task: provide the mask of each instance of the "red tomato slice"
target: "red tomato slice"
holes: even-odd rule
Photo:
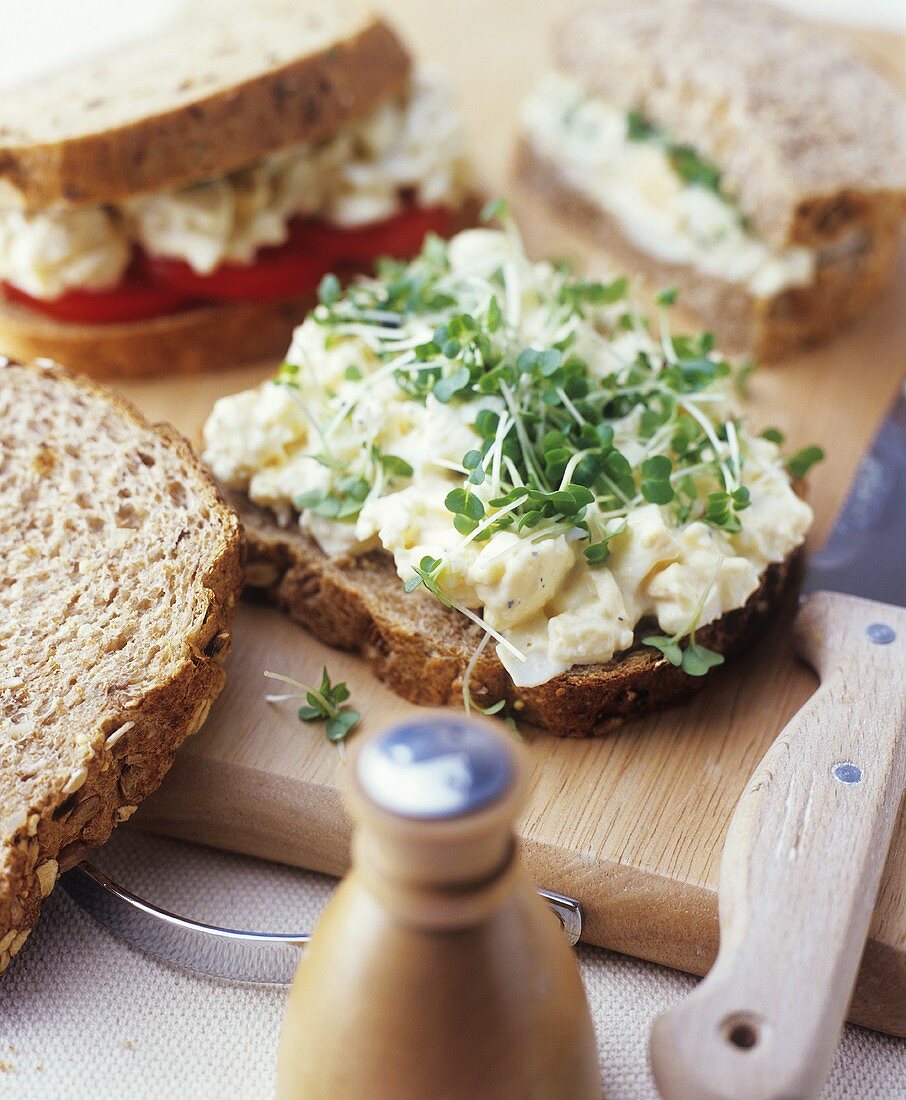
[[[224,263],[208,275],[197,274],[185,261],[164,257],[146,257],[146,269],[152,281],[196,298],[235,301],[276,301],[314,290],[330,265],[324,258],[291,240],[282,246],[261,249],[251,265]]]
[[[318,220],[294,219],[290,224],[289,240],[282,246],[262,248],[251,265],[224,263],[209,275],[198,275],[186,262],[174,258],[145,256],[137,249],[131,266],[120,286],[107,291],[70,291],[53,300],[37,299],[7,284],[4,291],[12,299],[59,320],[88,324],[148,319],[178,310],[194,301],[277,301],[315,290],[324,273],[337,267],[341,273],[350,265],[369,263],[381,255],[407,259],[418,252],[428,231],[448,236],[454,226],[452,212],[438,206],[427,208],[410,207],[386,221],[347,230]]]
[[[176,290],[128,277],[118,286],[106,291],[91,291],[71,290],[54,299],[38,299],[9,284],[3,284],[5,294],[12,300],[61,321],[87,324],[125,322],[149,319],[175,311],[190,303],[191,297]]]
[[[436,206],[427,208],[411,207],[386,220],[354,228],[342,228],[322,221],[312,220],[304,222],[305,236],[313,250],[328,258],[329,262],[343,261],[365,263],[382,256],[404,259],[411,257],[419,251],[427,234],[433,232],[441,236],[449,236],[453,228],[453,215],[446,207]]]

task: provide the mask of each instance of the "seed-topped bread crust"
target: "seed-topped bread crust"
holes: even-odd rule
[[[0,206],[38,209],[50,206],[112,203],[142,192],[174,188],[227,173],[294,144],[326,138],[401,89],[410,69],[407,51],[391,28],[353,0],[336,0],[329,4],[291,0],[270,0],[238,9],[227,18],[200,7],[196,14],[151,38],[17,88],[0,106]]]
[[[484,635],[482,630],[454,609],[447,608],[421,589],[405,595],[392,558],[381,550],[353,558],[330,558],[298,527],[280,528],[268,513],[239,493],[228,493],[242,520],[246,562],[245,581],[248,589],[275,604],[329,645],[358,652],[380,679],[409,701],[425,705],[462,705],[462,678]],[[708,678],[692,677],[669,664],[657,651],[641,645],[605,664],[576,667],[535,688],[516,688],[489,644],[476,659],[468,687],[476,706],[485,707],[505,698],[510,713],[566,738],[604,735],[633,717],[665,707],[700,689]],[[759,588],[742,608],[697,631],[700,643],[729,656],[743,649],[777,609],[790,572],[790,560],[766,569]]]
[[[181,741],[201,726],[225,679],[221,663],[230,643],[229,627],[240,587],[239,524],[183,439],[168,426],[151,426],[129,404],[85,380],[51,366],[28,367],[0,360],[0,491],[4,551],[0,559],[0,893],[0,971],[22,946],[58,874],[76,863],[161,782]]]
[[[556,65],[588,90],[621,108],[638,110],[678,141],[692,146],[719,166],[725,183],[763,239],[778,248],[794,242],[811,245],[842,237],[870,205],[903,208],[906,203],[906,102],[903,95],[837,37],[773,5],[754,0],[604,0],[573,14],[561,25],[555,44]]]

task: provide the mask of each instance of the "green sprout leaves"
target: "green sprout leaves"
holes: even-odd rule
[[[487,223],[493,221],[505,222],[510,216],[508,202],[504,197],[495,197],[487,202],[480,213],[480,221]]]
[[[335,519],[350,519],[358,515],[371,489],[370,483],[362,477],[348,475],[340,478],[335,490],[311,490],[297,495],[293,501],[295,508],[299,511],[307,510],[324,517]]]
[[[814,464],[825,459],[824,451],[816,445],[810,445],[785,459],[786,468],[792,478],[801,478],[805,476]]]
[[[425,556],[421,560],[419,566],[413,568],[414,575],[405,582],[404,591],[409,594],[423,585],[425,589],[437,598],[444,606],[451,607],[452,603],[442,591],[439,584],[439,575],[443,568],[443,560],[429,556]]]
[[[413,468],[410,464],[400,457],[392,454],[376,451],[375,456],[377,460],[387,473],[393,476],[407,478],[413,475]]]
[[[346,705],[350,697],[350,693],[344,681],[333,685],[328,670],[324,665],[319,689],[312,688],[290,677],[266,671],[264,675],[292,686],[296,690],[282,695],[267,696],[268,701],[276,702],[286,699],[304,698],[305,702],[298,710],[298,719],[305,723],[324,722],[327,739],[335,743],[343,742],[361,720],[360,712]]]
[[[676,173],[682,181],[688,184],[702,187],[722,197],[721,180],[721,173],[713,164],[700,156],[695,149],[687,145],[671,145],[668,152],[671,165]]]
[[[729,533],[734,533],[743,529],[738,513],[750,505],[750,493],[746,487],[741,487],[731,492],[725,492],[721,491],[710,493],[707,499],[707,506],[704,518],[706,522]]]
[[[665,505],[672,502],[675,494],[670,481],[673,465],[670,459],[663,455],[655,455],[645,460],[641,467],[641,493],[646,501],[660,505]]]
[[[485,508],[480,499],[474,495],[469,487],[453,489],[447,495],[444,502],[445,506],[454,516],[453,522],[456,530],[463,534],[469,534],[474,531],[478,524],[485,516]]]
[[[652,124],[639,111],[628,111],[626,117],[627,137],[632,141],[648,141],[659,140],[661,136],[660,131]]]
[[[735,200],[723,189],[721,171],[712,163],[691,146],[675,142],[659,127],[650,122],[644,115],[637,111],[629,111],[626,116],[626,134],[629,141],[651,143],[663,149],[674,172],[687,185],[701,187],[710,191],[728,205],[735,205]]]
[[[692,639],[684,648],[681,644],[681,638],[677,636],[653,635],[642,639],[642,644],[657,649],[670,664],[681,669],[688,675],[698,677],[706,675],[709,670],[724,663],[723,655],[698,644]]]
[[[319,302],[325,306],[330,307],[334,305],[339,301],[342,294],[342,290],[340,282],[336,275],[332,273],[328,273],[323,276],[317,291]]]
[[[609,558],[611,550],[610,542],[617,537],[625,532],[627,528],[627,521],[623,520],[596,542],[590,542],[583,552],[586,560],[592,566],[600,565]]]

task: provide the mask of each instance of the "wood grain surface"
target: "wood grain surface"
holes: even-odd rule
[[[538,884],[573,896],[584,903],[587,941],[698,974],[708,970],[717,949],[716,885],[722,844],[730,814],[747,780],[779,731],[814,690],[815,679],[790,653],[791,606],[750,657],[716,673],[698,698],[665,714],[636,721],[604,740],[569,742],[526,730],[533,770],[529,804],[521,824],[526,863]],[[370,728],[398,719],[415,709],[387,692],[351,656],[327,650],[274,611],[247,605],[237,624],[228,685],[204,730],[186,744],[168,781],[134,818],[144,828],[337,874],[347,866],[349,828],[337,793],[344,763],[317,728],[301,726],[290,709],[266,704],[264,668],[311,680],[326,662],[336,678],[346,678]],[[906,254],[893,288],[863,319],[827,346],[754,376],[748,413],[755,426],[780,426],[793,446],[819,442],[829,457],[812,475],[809,493],[816,515],[812,546],[826,535],[861,457],[899,386],[906,357]],[[390,0],[384,5],[422,56],[442,60],[456,81],[466,115],[479,186],[489,193],[512,192],[506,172],[518,99],[545,62],[545,41],[559,5],[538,0],[454,0],[446,5]],[[906,1034],[906,815],[900,814],[849,1018],[880,1030]],[[206,376],[121,386],[150,416],[171,420],[195,440],[215,397],[252,385],[272,371],[266,366]],[[573,254],[595,266],[580,242],[524,195],[514,203],[532,253]],[[906,76],[906,40],[862,32],[857,41],[891,73]]]

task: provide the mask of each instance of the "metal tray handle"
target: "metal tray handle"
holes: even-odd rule
[[[68,895],[109,931],[154,957],[199,974],[236,982],[285,986],[290,983],[299,959],[299,952],[310,939],[310,933],[271,934],[225,928],[194,921],[172,913],[142,899],[116,883],[89,862],[82,862],[61,877],[60,883]],[[579,901],[544,889],[538,892],[548,903],[560,922],[571,945],[575,945],[581,936],[583,919]]]

